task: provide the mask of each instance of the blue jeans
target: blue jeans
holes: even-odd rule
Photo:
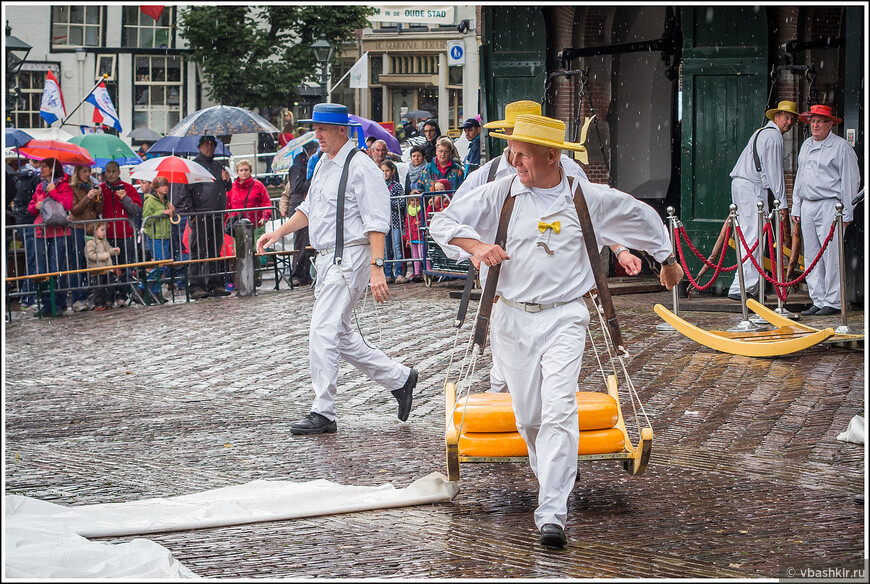
[[[36,254],[38,273],[45,273],[63,271],[67,269],[66,260],[67,236],[59,236],[55,237],[36,237]],[[66,304],[66,292],[55,292],[54,297],[55,305],[59,311],[65,310]],[[46,315],[51,309],[51,298],[49,292],[43,292],[41,295],[42,311]],[[57,278],[56,289],[63,289],[68,287],[67,275]]]
[[[390,229],[385,235],[385,248],[386,260],[403,260],[402,228],[395,227]],[[404,274],[404,264],[401,262],[385,263],[384,273],[387,278],[400,276]]]
[[[171,239],[153,239],[144,234],[144,241],[151,251],[152,259],[156,261],[167,259],[172,259],[171,243]],[[161,279],[163,275],[164,269],[159,267],[153,269],[148,273],[147,278],[150,289],[155,296],[159,295],[161,291]]]
[[[83,269],[87,267],[85,252],[85,229],[71,228],[72,235],[69,238],[72,245],[70,247],[68,264],[70,269]],[[71,302],[85,301],[89,295],[89,280],[87,272],[70,276],[71,296]]]

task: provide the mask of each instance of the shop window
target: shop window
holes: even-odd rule
[[[86,6],[79,5],[75,6],[52,6],[51,41],[52,47],[95,47],[102,46],[102,29],[104,10],[101,6]]]

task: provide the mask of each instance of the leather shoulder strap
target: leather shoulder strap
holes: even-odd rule
[[[753,138],[753,158],[756,170],[756,171],[761,172],[761,165],[760,158],[757,151],[757,140],[759,135],[763,130],[768,128],[775,129],[769,126],[765,126],[757,130]]]
[[[597,241],[585,197],[578,181],[575,190],[573,177],[568,176],[568,180],[574,196],[575,209],[578,215],[591,268],[609,332],[617,353],[624,352],[623,341],[612,299],[607,284],[606,277],[601,260]]]
[[[479,312],[475,326],[473,342],[479,346],[481,353],[485,347],[487,332],[501,266],[501,262],[489,268],[488,274],[484,290],[481,296]],[[496,244],[506,251],[506,241],[508,228],[515,200],[515,197],[511,195],[511,188],[516,177],[508,183],[506,195],[501,212],[495,240]]]
[[[469,259],[469,266],[467,271],[466,278],[455,324],[457,328],[461,327],[464,322],[477,270]],[[500,154],[490,165],[487,178],[486,183],[490,183],[495,179],[502,157]]]
[[[339,266],[342,262],[344,233],[343,229],[344,221],[344,213],[345,197],[351,159],[360,150],[354,147],[348,154],[343,167],[338,189],[337,196],[336,224],[335,247],[333,263]]]

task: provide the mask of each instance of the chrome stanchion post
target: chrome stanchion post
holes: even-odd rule
[[[671,241],[674,255],[679,261],[676,245],[676,225],[675,208],[669,205],[666,210],[668,214],[668,218]],[[678,286],[674,286],[672,290],[673,298],[673,314],[678,316]],[[675,332],[676,328],[665,322],[661,322],[656,327],[657,331],[662,332]]]
[[[838,227],[839,274],[841,311],[841,325],[835,329],[835,334],[855,334],[853,330],[847,325],[847,318],[845,292],[845,275],[844,232],[843,213],[844,205],[838,202],[836,205],[837,214],[836,219]]]
[[[734,236],[737,261],[737,270],[741,296],[742,320],[734,327],[727,329],[730,332],[750,332],[757,331],[761,328],[749,320],[748,315],[748,309],[746,305],[746,292],[744,276],[742,266],[742,248],[740,238],[738,234],[737,205],[732,203],[729,208],[730,212],[729,219],[730,219]]]
[[[763,235],[764,225],[764,203],[758,200],[757,205],[757,217],[758,237],[756,253],[758,263],[762,270],[758,276],[759,280],[758,302],[763,306],[765,305],[765,294],[764,290],[766,281],[764,278],[764,246],[766,240]],[[750,321],[757,325],[762,326],[769,324],[766,319],[754,313],[750,318]]]
[[[782,249],[783,244],[782,239],[782,220],[780,210],[780,201],[775,198],[774,203],[775,237],[775,241],[776,249],[774,261],[775,261],[775,271],[778,281],[784,282],[784,271],[782,263]],[[800,315],[791,312],[784,307],[782,300],[777,292],[777,306],[775,312],[784,317],[794,320],[800,320]]]

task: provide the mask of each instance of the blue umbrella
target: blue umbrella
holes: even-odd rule
[[[403,154],[398,140],[389,131],[375,121],[357,116],[350,113],[347,118],[362,125],[363,131],[366,137],[372,136],[385,141],[389,151],[399,155]]]
[[[7,147],[18,147],[23,146],[28,142],[34,138],[22,130],[11,128],[5,128],[5,139]]]
[[[199,136],[187,136],[181,137],[168,135],[159,139],[149,148],[148,152],[156,154],[183,155],[195,155],[199,154]],[[220,140],[216,138],[217,144],[215,155],[220,156],[232,156],[231,152]]]

